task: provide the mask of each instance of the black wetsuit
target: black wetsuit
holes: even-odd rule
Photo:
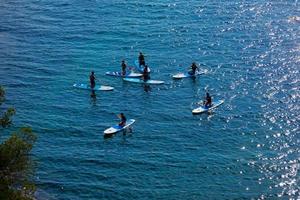
[[[126,67],[127,67],[125,63],[123,63],[121,64],[122,70],[122,74],[123,76],[126,75]]]
[[[126,118],[124,115],[121,115],[121,123],[120,121],[119,126],[125,126],[126,124],[127,119]]]
[[[144,68],[143,75],[143,79],[145,82],[150,79],[150,76],[148,71],[148,67],[145,66]]]
[[[139,57],[139,63],[140,67],[141,65],[145,65],[144,55],[142,54],[140,54]]]
[[[95,79],[96,79],[94,75],[92,73],[90,76],[90,84],[91,88],[94,88],[95,86]]]
[[[210,95],[207,95],[206,97],[206,101],[205,106],[210,107],[212,104],[212,99]]]
[[[196,70],[199,68],[195,65],[197,64],[192,64],[191,69],[192,70],[188,73],[191,75],[195,75],[196,74]]]

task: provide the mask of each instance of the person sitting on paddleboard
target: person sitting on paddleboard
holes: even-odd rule
[[[206,94],[205,107],[211,107],[212,105],[212,99],[208,92]]]
[[[195,62],[194,61],[190,67],[191,70],[188,72],[190,75],[195,75],[197,70],[198,72],[199,70],[199,69]]]
[[[119,126],[125,126],[126,124],[126,118],[124,114],[125,113],[120,113],[119,118],[121,119],[121,123],[120,121]]]
[[[140,67],[142,65],[146,66],[145,65],[145,61],[144,56],[141,51],[138,58],[139,62]]]
[[[95,83],[96,77],[95,79],[94,71],[92,71],[90,77],[90,87],[93,88],[95,87]]]
[[[143,78],[144,82],[145,82],[150,79],[150,76],[148,71],[149,71],[148,67],[146,64],[143,71]]]
[[[121,65],[122,71],[122,75],[125,76],[126,74],[126,67],[127,67],[124,60],[123,59]]]

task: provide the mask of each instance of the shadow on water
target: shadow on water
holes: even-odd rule
[[[92,90],[90,95],[91,99],[91,104],[94,106],[96,106],[97,98],[95,91],[96,90]]]
[[[193,116],[210,116],[214,115],[214,112],[212,111],[206,111],[208,112],[198,113],[192,113]]]
[[[151,88],[150,85],[144,84],[143,87],[145,92],[151,92]]]
[[[128,127],[128,128],[122,131],[116,133],[110,134],[105,134],[103,135],[104,139],[109,139],[114,137],[119,134],[120,134],[124,137],[122,138],[129,137],[132,135],[133,129],[132,127]]]
[[[104,139],[107,139],[115,137],[113,136],[117,134],[105,134],[103,135]]]
[[[193,83],[197,83],[196,82],[197,77],[196,76],[193,76],[189,78],[191,79]]]

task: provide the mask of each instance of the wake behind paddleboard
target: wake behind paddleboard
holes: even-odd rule
[[[202,71],[196,72],[196,74],[194,75],[189,74],[188,72],[186,73],[179,73],[172,76],[172,78],[176,79],[189,78],[195,77],[206,73],[206,71],[204,70]]]
[[[210,111],[216,108],[224,103],[224,100],[220,100],[212,102],[212,106],[211,107],[207,107],[203,105],[197,108],[192,110],[192,113],[195,114],[199,114]]]
[[[123,78],[124,81],[135,83],[148,84],[155,84],[159,85],[160,84],[164,84],[164,81],[156,80],[149,80],[145,81],[141,79],[129,78]]]
[[[110,86],[102,86],[104,85],[97,86],[97,85],[93,88],[90,87],[90,85],[79,83],[81,84],[76,84],[78,83],[74,84],[73,83],[73,87],[81,89],[98,91],[110,91],[114,90],[114,88]]]
[[[127,121],[125,126],[122,126],[116,125],[109,128],[104,131],[104,136],[108,136],[112,134],[114,134],[121,131],[126,129],[130,127],[135,121],[134,119],[131,119],[127,120]]]

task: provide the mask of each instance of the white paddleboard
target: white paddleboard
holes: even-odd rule
[[[136,78],[141,77],[142,75],[141,73],[129,72],[128,72],[124,75],[120,72],[106,72],[106,75],[120,77]]]
[[[178,73],[172,76],[174,79],[179,79],[186,78],[195,77],[206,73],[206,71],[204,70],[200,71],[195,73],[197,74],[193,75],[192,75],[187,72],[188,73]]]
[[[210,111],[216,108],[224,103],[224,100],[220,100],[212,102],[212,106],[211,107],[207,107],[203,105],[197,108],[192,110],[192,113],[195,114],[199,114]]]
[[[144,65],[141,65],[140,67],[139,62],[138,60],[135,60],[135,67],[139,72],[143,73],[144,69]],[[152,72],[151,71],[149,67],[148,68],[148,73]]]
[[[141,79],[129,78],[123,78],[124,81],[132,82],[134,83],[149,84],[158,84],[156,85],[160,84],[164,84],[164,81],[156,80],[149,80],[145,81]]]
[[[74,84],[73,87],[81,89],[89,90],[104,91],[110,91],[114,90],[114,88],[110,86],[102,86],[104,85],[97,86],[97,85],[93,88],[90,87],[90,85],[84,84]]]
[[[116,125],[109,128],[104,131],[104,135],[110,135],[121,131],[126,129],[132,125],[135,121],[134,119],[131,119],[127,120],[127,121],[125,126],[122,126]]]

